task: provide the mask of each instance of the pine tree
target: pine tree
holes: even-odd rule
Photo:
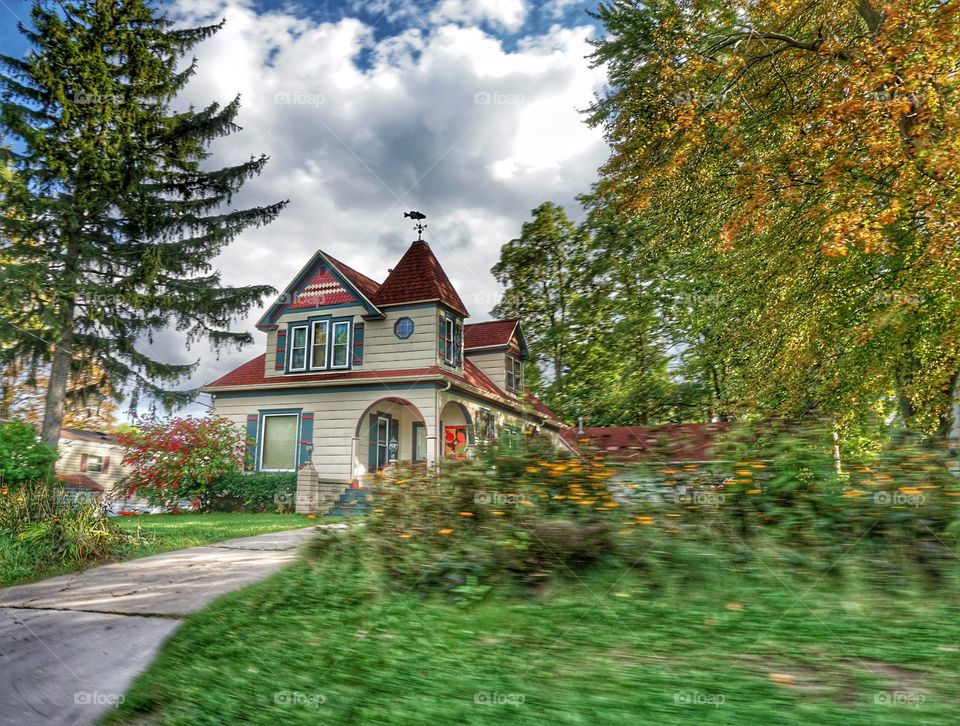
[[[33,47],[24,60],[0,55],[0,123],[9,144],[3,159],[13,173],[0,180],[0,234],[5,262],[0,272],[0,287],[8,297],[0,322],[0,335],[7,357],[50,364],[42,434],[45,443],[57,445],[69,377],[100,371],[100,384],[128,391],[134,402],[144,393],[167,405],[185,402],[192,394],[171,389],[197,366],[157,361],[139,347],[156,332],[172,328],[185,333],[187,345],[204,337],[217,349],[252,343],[250,334],[230,331],[230,323],[273,291],[269,286],[225,287],[210,262],[241,230],[271,222],[287,202],[239,210],[227,208],[245,180],[260,174],[268,158],[261,156],[227,168],[211,170],[204,167],[209,142],[236,131],[239,96],[224,106],[213,103],[199,110],[173,111],[170,104],[195,73],[197,60],[177,66],[184,54],[223,25],[181,29],[143,0],[78,0],[66,4],[38,0],[32,10],[32,28],[20,27]]]

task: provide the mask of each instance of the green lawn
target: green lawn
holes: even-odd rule
[[[230,513],[218,514],[143,515],[114,518],[120,527],[131,534],[141,533],[141,542],[125,548],[123,556],[112,560],[128,559],[240,537],[306,527],[321,522],[337,521],[335,518],[319,518],[313,521],[302,515],[286,514],[256,514]],[[0,533],[0,586],[10,586],[83,569],[75,564],[66,565],[58,562],[38,562],[36,557],[29,548]],[[106,563],[98,562],[88,566]]]
[[[879,569],[875,561],[852,565],[850,557],[827,573],[792,571],[787,561],[768,556],[740,567],[718,565],[706,552],[701,563],[671,571],[643,572],[609,569],[551,584],[537,599],[500,593],[474,605],[386,592],[376,576],[362,561],[299,563],[256,586],[228,595],[187,621],[129,693],[109,723],[206,724],[613,724],[668,723],[765,724],[780,723],[853,724],[956,723],[960,691],[960,615],[955,578],[933,590],[912,578],[884,576],[867,586]]]

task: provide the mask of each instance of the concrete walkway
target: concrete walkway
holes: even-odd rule
[[[22,586],[0,589],[0,726],[11,726],[91,724],[115,705],[134,679],[150,663],[164,640],[178,628],[185,615],[200,610],[218,596],[258,581],[295,559],[297,550],[317,529],[313,527],[238,539],[99,567]]]

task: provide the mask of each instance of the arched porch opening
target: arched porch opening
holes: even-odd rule
[[[417,407],[406,399],[395,397],[386,397],[376,401],[366,408],[357,421],[354,438],[353,464],[354,480],[360,480],[362,476],[381,470],[392,464],[403,463],[424,463],[428,460],[427,447],[427,427],[425,418]]]

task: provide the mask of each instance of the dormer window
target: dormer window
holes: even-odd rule
[[[345,369],[350,367],[350,357],[352,320],[348,319],[335,320],[328,316],[290,325],[288,335],[289,341],[289,364],[286,372],[297,372]]]
[[[508,355],[506,358],[506,386],[508,391],[513,392],[523,391],[523,363],[518,359]]]
[[[327,368],[327,342],[329,321],[325,320],[312,322],[312,335],[311,358],[310,368],[314,370]]]
[[[306,369],[308,329],[306,325],[291,328],[290,339],[290,360],[289,371],[303,371]]]
[[[331,350],[331,368],[346,368],[349,364],[350,328],[351,323],[348,321],[338,321],[333,323],[333,332]]]

